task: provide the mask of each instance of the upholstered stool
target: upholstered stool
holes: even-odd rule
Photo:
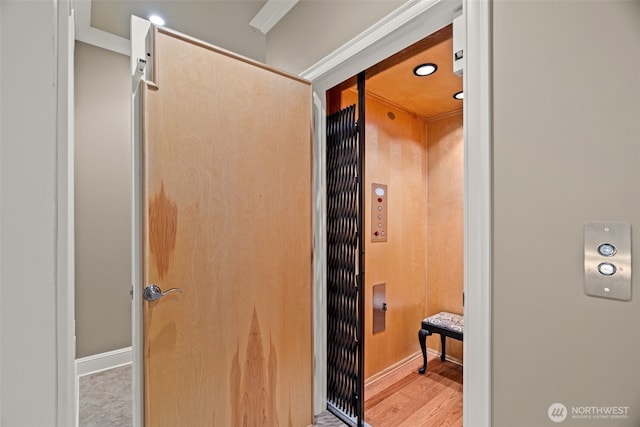
[[[450,337],[458,340],[463,341],[464,320],[463,316],[447,312],[440,312],[423,320],[421,324],[421,328],[418,336],[423,358],[423,365],[419,370],[419,374],[424,374],[427,368],[426,345],[426,337],[435,333],[440,334],[442,347],[441,360],[445,362],[446,352],[446,337]]]

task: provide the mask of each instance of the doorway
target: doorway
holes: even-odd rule
[[[465,318],[467,330],[463,346],[467,358],[464,373],[464,424],[491,425],[491,273],[492,212],[491,161],[492,118],[491,63],[491,4],[487,2],[413,2],[394,13],[342,47],[301,73],[300,76],[313,82],[314,94],[314,120],[316,124],[314,135],[314,182],[314,252],[320,255],[314,259],[314,350],[316,362],[314,373],[314,413],[320,414],[327,406],[326,359],[326,267],[324,226],[326,219],[325,168],[326,137],[325,133],[326,91],[358,72],[368,68],[450,23],[463,9],[466,35],[464,91],[467,95],[464,101],[465,165],[465,203],[464,220],[465,232],[464,255]]]
[[[419,348],[416,335],[421,319],[441,311],[463,314],[463,179],[464,175],[462,77],[452,73],[452,26],[449,25],[366,70],[365,90],[360,95],[353,77],[327,91],[327,113],[331,113],[355,104],[362,115],[366,110],[364,146],[363,226],[365,262],[363,285],[364,311],[364,363],[364,418],[371,426],[400,425],[420,425],[421,420],[430,422],[462,422],[462,343],[448,341],[447,362],[432,361],[426,377],[417,374],[416,352]],[[426,390],[433,394],[446,395],[447,404],[438,408],[442,421],[429,416],[431,398],[415,398],[416,390]],[[390,419],[384,416],[388,405],[411,407],[410,411],[399,412]],[[429,338],[428,346],[432,354],[441,351],[439,340]],[[433,74],[420,76],[418,65],[428,64]],[[328,192],[328,207],[333,204],[334,192]],[[328,168],[327,181],[332,179]],[[329,331],[333,322],[328,318]]]

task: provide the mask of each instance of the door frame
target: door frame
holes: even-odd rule
[[[75,85],[74,76],[75,54],[75,11],[71,0],[58,0],[56,11],[57,34],[55,34],[58,63],[57,68],[56,119],[57,123],[56,144],[57,159],[56,164],[56,245],[55,249],[56,259],[56,341],[57,353],[56,370],[58,379],[56,392],[57,400],[57,416],[55,421],[57,426],[76,426],[78,422],[78,412],[79,408],[76,376],[75,295],[75,188],[74,184],[75,168],[74,152],[75,142],[75,106],[74,97]]]
[[[133,427],[144,427],[144,362],[143,329],[142,287],[143,279],[142,256],[144,243],[142,233],[135,232],[142,229],[143,205],[142,185],[143,181],[142,152],[142,114],[141,87],[145,81],[153,81],[153,58],[145,64],[138,65],[138,58],[147,58],[146,52],[153,52],[152,24],[148,21],[132,15],[131,20],[131,43],[132,49],[130,58],[132,81],[131,118],[131,133],[132,189],[131,198],[132,220],[131,246],[132,254],[131,278],[132,284],[132,419]]]
[[[317,415],[326,408],[326,224],[326,91],[452,22],[454,18],[464,12],[466,35],[464,93],[464,276],[466,332],[463,345],[466,356],[463,384],[463,421],[465,426],[491,426],[491,352],[492,332],[491,328],[492,236],[492,141],[491,2],[486,0],[435,0],[429,1],[411,0],[398,9],[300,74],[304,78],[312,81],[314,117],[314,215],[313,229],[314,233],[314,411]]]

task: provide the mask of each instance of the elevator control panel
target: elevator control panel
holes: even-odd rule
[[[388,237],[387,220],[388,211],[387,210],[387,202],[388,198],[387,185],[373,183],[371,187],[371,242],[386,242]]]
[[[586,295],[622,300],[629,300],[631,296],[631,224],[624,222],[593,222],[585,225],[584,230],[584,286]]]

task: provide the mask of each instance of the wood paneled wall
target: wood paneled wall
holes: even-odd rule
[[[368,97],[366,108],[365,216],[365,235],[369,237],[370,219],[370,195],[371,183],[388,184],[388,242],[373,243],[367,238],[365,248],[366,253],[365,272],[365,377],[366,379],[418,351],[417,332],[425,311],[426,257],[426,191],[427,163],[424,122],[413,115]],[[386,283],[386,330],[373,335],[372,286],[379,283]],[[356,103],[356,92],[348,91],[343,94],[343,105]]]
[[[464,240],[463,215],[463,179],[464,175],[463,140],[463,119],[462,110],[427,121],[428,191],[427,236],[427,316],[442,311],[447,311],[459,314],[463,314],[463,244]],[[462,361],[462,343],[456,340],[447,340],[447,355]],[[428,337],[427,347],[441,351],[440,337],[436,336]]]
[[[461,110],[425,120],[388,104],[378,98],[366,96],[366,173],[365,234],[369,235],[370,219],[370,183],[388,184],[388,241],[384,243],[366,243],[365,334],[365,377],[369,378],[399,362],[419,350],[417,334],[421,320],[428,315],[446,311],[462,314],[463,271],[463,116]],[[386,283],[386,328],[384,332],[373,335],[372,288],[377,283]],[[331,96],[340,100],[343,107],[357,102],[357,94],[353,88]],[[447,355],[459,360],[463,359],[461,342],[448,340]],[[439,336],[428,338],[427,347],[441,352]]]

